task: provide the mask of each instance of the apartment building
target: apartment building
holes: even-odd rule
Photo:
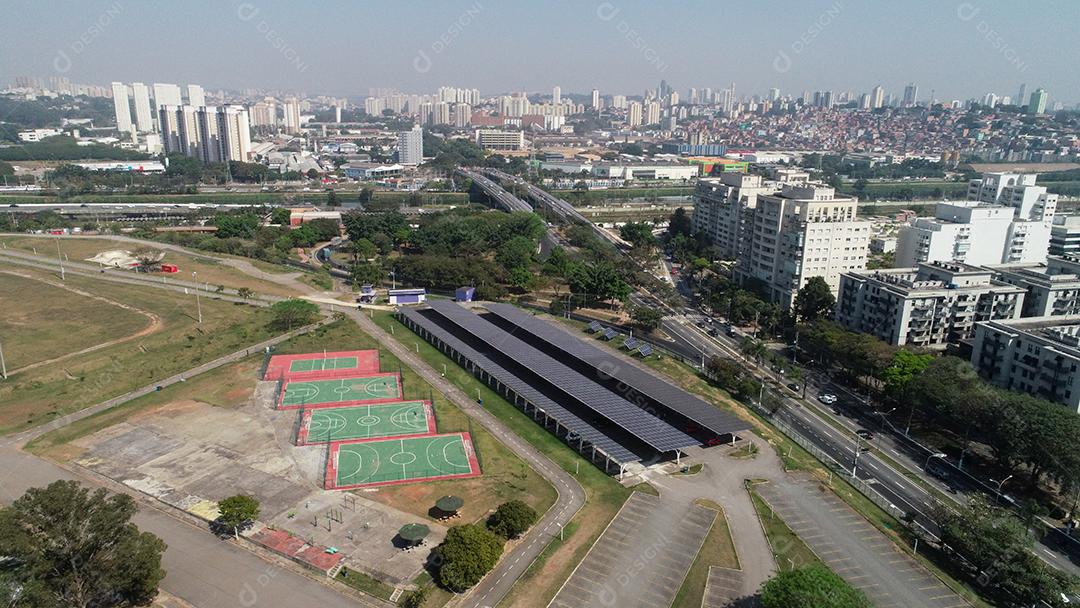
[[[748,245],[738,258],[735,271],[736,277],[743,284],[753,283],[783,307],[790,308],[797,293],[811,277],[822,276],[835,295],[839,289],[841,273],[865,269],[868,244],[871,237],[871,222],[857,219],[857,198],[837,196],[833,188],[814,182],[782,183],[778,192],[758,195],[749,230]]]
[[[764,194],[775,194],[780,187],[776,182],[766,181],[762,176],[739,173],[722,173],[719,178],[705,178],[698,181],[693,197],[693,207],[692,222],[695,233],[701,232],[707,235],[720,258],[735,259],[748,248],[748,239],[758,196]]]
[[[510,131],[494,129],[478,129],[476,132],[476,141],[477,145],[484,149],[497,150],[519,150],[525,147],[524,133],[521,131]]]
[[[995,273],[996,279],[1025,289],[1026,293],[1021,317],[1039,317],[1080,315],[1080,254],[1070,254],[1063,256],[1048,256],[1045,262],[1035,262],[1023,264],[991,265],[986,268]]]
[[[977,324],[973,346],[971,362],[983,378],[1006,389],[1026,392],[1064,405],[1080,414],[1080,316],[1076,315],[981,322]]]
[[[873,335],[893,345],[905,345],[924,348],[943,348],[948,344],[971,338],[978,321],[1020,318],[1026,289],[995,279],[993,270],[952,262],[921,263],[917,267],[842,273],[836,309],[836,321],[847,329]]]
[[[241,106],[214,106],[167,105],[159,107],[158,122],[162,130],[162,143],[166,154],[177,153],[195,157],[206,163],[233,161],[249,162],[251,153],[250,128],[247,110]]]
[[[1067,254],[1080,253],[1080,216],[1068,216],[1056,215],[1053,219],[1053,223],[1051,227],[1050,240],[1048,254],[1060,256]]]

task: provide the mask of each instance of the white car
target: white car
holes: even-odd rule
[[[838,399],[836,395],[832,394],[822,394],[818,396],[818,400],[823,403],[829,405],[835,404]]]

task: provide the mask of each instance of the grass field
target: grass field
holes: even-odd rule
[[[718,512],[716,518],[672,605],[673,608],[700,608],[703,598],[710,567],[715,566],[731,569],[739,569],[740,565],[735,549],[728,524],[720,505],[710,500],[700,499],[695,503]]]
[[[464,433],[393,439],[381,439],[334,443],[330,448],[330,459],[327,472],[327,489],[343,489],[475,476],[481,474],[469,436]]]
[[[204,323],[196,323],[194,302],[190,296],[151,288],[102,282],[69,274],[64,283],[67,287],[119,302],[155,316],[160,324],[156,330],[138,338],[67,358],[55,365],[47,365],[16,374],[0,384],[0,433],[7,433],[43,423],[169,376],[270,337],[273,333],[267,327],[272,315],[266,309],[202,298]],[[82,325],[63,335],[50,329],[56,319],[40,315],[31,315],[9,335],[5,335],[5,357],[27,360],[31,359],[12,349],[11,344],[37,342],[33,349],[39,353],[60,353],[73,351],[69,344],[85,344],[84,330],[94,340],[103,333],[112,334],[114,330],[108,319]],[[47,309],[56,298],[55,287],[30,280],[19,295],[23,307]],[[43,270],[19,269],[20,273],[54,282],[60,279]],[[131,328],[121,322],[116,327],[116,334],[129,334]]]
[[[485,408],[511,429],[519,437],[528,442],[566,471],[573,473],[586,492],[586,504],[567,526],[564,540],[553,539],[538,559],[517,582],[499,606],[542,608],[546,606],[632,492],[590,463],[559,439],[540,428],[534,421],[450,359],[395,320],[390,312],[377,312],[372,318],[385,329],[395,325],[394,338],[403,344],[418,351],[420,357],[432,367],[441,371],[445,363],[447,372],[446,378],[469,395],[481,394]],[[452,414],[460,429],[467,421],[466,416],[454,407],[451,412],[439,408],[437,403],[436,412],[441,432],[455,429],[448,417]],[[463,483],[492,478],[492,454],[480,443],[479,450],[484,476]],[[512,474],[501,481],[511,489],[525,490],[530,479],[523,475]],[[449,599],[449,594],[436,588],[430,605],[439,605]],[[440,495],[436,492],[428,493],[432,501]],[[399,488],[421,488],[427,483]]]
[[[296,444],[301,445],[351,440],[436,433],[435,419],[424,401],[405,402],[373,405],[364,405],[340,408],[322,408],[305,412]]]
[[[148,275],[188,281],[192,279],[191,272],[196,272],[199,283],[209,283],[211,292],[219,285],[236,289],[245,287],[259,293],[284,296],[296,295],[296,291],[278,283],[253,277],[210,256],[192,255],[169,250],[163,258],[164,262],[176,264],[181,272],[171,275]],[[82,262],[104,251],[138,249],[142,244],[91,238],[61,238],[60,250],[69,260]],[[54,239],[9,235],[2,235],[0,242],[10,248],[31,253],[36,249],[38,255],[56,261],[56,243]],[[148,242],[145,246],[153,248],[155,243]]]
[[[4,355],[9,373],[23,366],[42,362],[109,342],[130,337],[153,326],[156,320],[151,314],[127,307],[121,302],[104,299],[63,284],[58,278],[50,285],[31,278],[0,272],[0,334],[3,338]],[[24,273],[19,268],[13,267],[9,272]]]
[[[293,409],[337,405],[352,405],[372,401],[383,401],[401,398],[401,387],[396,373],[352,378],[338,378],[326,380],[287,381],[284,386],[278,409]]]

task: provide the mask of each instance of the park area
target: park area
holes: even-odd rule
[[[385,599],[395,588],[429,580],[423,570],[430,548],[442,541],[450,524],[485,521],[494,507],[508,500],[522,500],[542,513],[556,500],[553,488],[481,427],[473,428],[463,413],[385,350],[375,358],[386,369],[402,370],[403,400],[394,404],[378,403],[299,410],[277,410],[279,381],[261,379],[270,367],[261,352],[42,436],[29,446],[33,452],[88,469],[205,519],[215,518],[217,500],[240,493],[253,495],[261,504],[260,522],[249,532],[251,541],[283,552],[317,570],[329,564],[345,565],[348,575],[339,579]],[[320,353],[305,360],[342,358],[332,353],[380,347],[351,320],[340,320],[276,346],[275,356]],[[354,490],[324,488],[331,451],[336,452],[342,475],[333,476],[336,486],[359,485],[380,474],[395,475],[396,484],[367,486]],[[440,497],[457,496],[462,502],[451,522],[435,507]],[[429,530],[418,550],[398,532],[420,523]],[[414,483],[429,461],[438,469],[439,479]],[[334,546],[342,560],[329,560],[321,551]],[[316,435],[330,433],[330,443],[323,443]],[[377,452],[379,472],[375,474],[372,454]]]
[[[0,433],[11,432],[48,421],[191,368],[274,335],[268,327],[272,314],[264,308],[204,298],[201,304],[204,322],[198,323],[194,298],[183,294],[139,286],[103,282],[71,274],[64,280],[50,272],[24,267],[0,271],[0,335],[4,336],[4,353],[10,379],[0,385]]]

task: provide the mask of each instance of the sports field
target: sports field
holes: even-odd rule
[[[282,391],[278,409],[290,409],[341,406],[400,400],[402,396],[398,374],[381,374],[374,376],[320,380],[286,381]]]
[[[297,437],[297,445],[302,445],[347,440],[434,434],[436,430],[435,420],[430,405],[422,401],[402,402],[309,410],[305,412]]]
[[[424,480],[472,477],[481,473],[469,433],[449,434],[407,438],[363,440],[331,443],[327,467],[326,489],[346,489],[360,487],[406,483]]]
[[[362,376],[379,373],[379,355],[377,350],[365,350],[278,355],[271,357],[265,372],[264,380],[297,380],[301,379],[312,380]]]
[[[358,360],[354,357],[332,357],[323,359],[299,360],[293,361],[290,366],[290,372],[303,372],[333,370],[344,368],[355,368]]]

